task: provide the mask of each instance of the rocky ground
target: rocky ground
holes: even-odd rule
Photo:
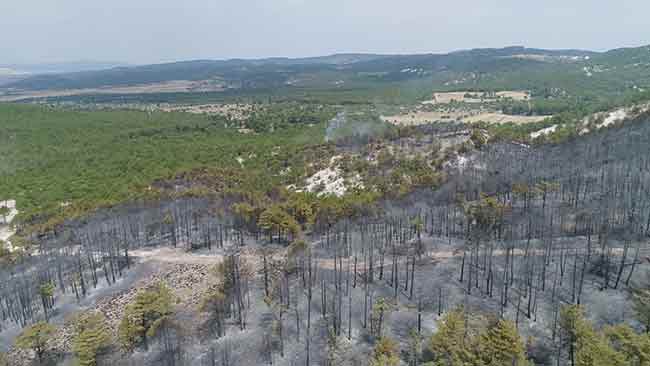
[[[162,282],[169,286],[178,300],[175,306],[177,310],[184,310],[198,313],[200,300],[212,279],[211,269],[220,257],[214,257],[213,262],[202,261],[200,256],[196,256],[196,263],[170,262],[168,256],[161,255],[159,260],[153,254],[147,257],[143,257],[137,265],[142,267],[141,272],[151,271],[139,279],[128,288],[122,289],[105,296],[97,297],[94,304],[89,308],[93,311],[103,314],[106,318],[109,333],[115,336],[123,313],[127,305],[133,301],[138,292],[156,284]],[[49,346],[49,353],[57,355],[63,355],[71,352],[72,336],[71,326],[64,321],[74,314],[73,311],[56,317],[64,323],[58,327],[57,332]],[[8,352],[9,360],[11,365],[27,365],[35,356],[32,352],[24,351],[14,348]],[[84,304],[79,304],[78,310],[85,310]]]

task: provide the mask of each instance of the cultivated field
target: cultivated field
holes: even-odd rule
[[[511,99],[517,101],[524,101],[530,99],[530,93],[527,91],[503,91],[494,93],[465,91],[461,91],[457,92],[438,92],[433,94],[433,99],[421,103],[426,104],[448,104],[452,102],[477,103],[492,102],[504,99]]]
[[[548,116],[534,116],[508,115],[498,112],[472,111],[466,111],[455,110],[451,111],[419,111],[406,114],[387,116],[381,116],[381,120],[400,126],[408,126],[419,125],[438,122],[444,122],[457,121],[471,123],[483,122],[493,124],[513,123],[518,124],[522,124],[538,122],[548,118]]]

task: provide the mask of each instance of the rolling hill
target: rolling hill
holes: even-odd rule
[[[297,77],[320,74],[329,72],[342,79],[353,77],[384,81],[420,78],[440,73],[455,74],[470,73],[491,74],[524,72],[528,70],[545,70],[550,69],[567,74],[600,64],[606,67],[650,62],[648,47],[633,49],[618,49],[603,53],[575,50],[547,50],[519,47],[508,47],[497,49],[478,49],[459,51],[445,54],[393,55],[352,54],[339,54],[321,57],[301,58],[274,58],[251,60],[238,59],[226,60],[198,60],[130,67],[117,67],[108,69],[32,76],[4,86],[16,90],[39,90],[93,88],[166,82],[174,80],[195,80],[224,79],[233,86],[239,84],[244,86],[261,87],[283,85]]]

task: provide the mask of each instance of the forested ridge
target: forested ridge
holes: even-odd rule
[[[30,75],[2,87],[0,95],[14,96],[23,93],[31,100],[102,102],[120,102],[125,100],[154,103],[181,101],[221,101],[244,97],[321,101],[344,103],[366,103],[372,99],[395,103],[411,102],[424,98],[433,91],[494,90],[529,90],[534,98],[544,101],[534,108],[538,111],[569,111],[578,104],[601,104],[633,96],[648,90],[650,82],[648,45],[631,48],[621,48],[603,52],[579,50],[548,50],[520,47],[513,47],[465,50],[443,54],[387,55],[346,54],[300,59],[275,58],[256,60],[199,60],[59,74]],[[126,94],[118,89],[113,93],[99,92],[101,88],[163,84],[180,80],[187,81],[195,88],[186,92],[145,92],[138,94]],[[78,95],[39,97],[38,93],[31,97],[29,91],[82,90],[95,87],[95,92],[85,92]],[[209,90],[202,90],[207,84]]]

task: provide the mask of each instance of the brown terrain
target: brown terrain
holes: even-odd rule
[[[217,92],[225,90],[225,86],[221,83],[211,80],[192,81],[184,80],[175,80],[175,81],[129,86],[117,86],[93,88],[32,91],[28,90],[7,92],[4,95],[0,93],[0,102],[11,102],[35,98],[61,97],[79,95],[108,94],[139,94],[193,92]]]

